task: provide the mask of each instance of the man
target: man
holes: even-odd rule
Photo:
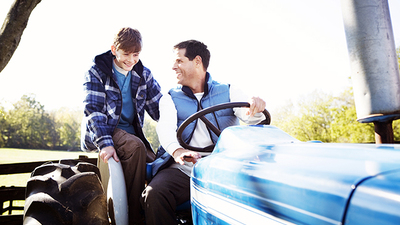
[[[129,211],[129,224],[142,224],[143,220],[140,197],[145,185],[146,162],[152,161],[155,155],[144,135],[142,129],[145,109],[154,120],[159,120],[159,101],[162,95],[159,85],[148,68],[144,67],[139,58],[142,46],[141,35],[138,30],[127,27],[121,29],[116,36],[110,50],[95,57],[94,64],[85,75],[84,90],[85,90],[84,109],[85,116],[82,125],[82,150],[100,150],[99,157],[106,163],[112,156],[115,161],[121,161],[126,183]]]
[[[199,152],[188,150],[181,147],[176,138],[176,130],[185,119],[200,109],[209,107],[221,103],[248,100],[243,93],[227,84],[223,84],[213,80],[207,70],[210,58],[210,53],[206,45],[198,41],[190,40],[179,43],[174,47],[176,59],[173,68],[177,75],[178,83],[182,86],[170,90],[168,95],[164,95],[160,101],[160,119],[157,127],[157,131],[161,145],[174,159],[176,163],[158,172],[142,193],[142,205],[145,211],[146,219],[146,224],[175,224],[175,207],[190,199],[190,175],[193,165],[203,156],[210,153]],[[248,123],[257,123],[266,118],[261,112],[265,109],[265,102],[256,96],[250,100],[251,108],[231,109],[225,110],[221,113],[216,113],[211,122],[218,125],[221,130],[229,126],[239,124],[237,117]],[[202,121],[198,120],[187,127],[182,135],[183,140],[187,140],[192,147],[204,147],[216,142],[216,137],[212,136]]]

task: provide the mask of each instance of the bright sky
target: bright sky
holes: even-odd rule
[[[258,95],[267,101],[267,108],[272,113],[289,100],[296,102],[300,97],[317,90],[335,94],[341,92],[350,85],[350,71],[341,10],[340,0],[207,0],[198,1],[184,0],[109,1],[99,0],[76,0],[62,1],[43,1],[37,5],[32,14],[19,46],[8,65],[0,74],[0,102],[11,103],[18,101],[23,94],[34,93],[38,101],[49,110],[64,107],[82,108],[82,86],[83,76],[90,66],[95,55],[105,52],[110,48],[114,34],[123,26],[137,28],[143,36],[144,46],[140,57],[145,66],[151,70],[165,92],[176,85],[176,77],[172,69],[172,47],[179,42],[190,39],[197,39],[207,44],[211,52],[211,60],[209,70],[214,79],[238,85],[251,95]],[[400,45],[400,0],[389,0],[396,47]],[[14,0],[0,0],[0,19],[2,22]]]

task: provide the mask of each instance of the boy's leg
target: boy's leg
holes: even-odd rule
[[[126,185],[129,209],[129,224],[143,224],[143,218],[141,206],[140,201],[141,194],[145,186],[146,160],[147,151],[145,146],[141,140],[137,137],[121,129],[117,128],[114,132],[113,136],[114,146],[121,163],[123,169]]]
[[[176,168],[167,168],[160,171],[147,186],[142,195],[142,205],[145,212],[147,225],[157,224],[164,224],[168,225],[172,224],[176,224],[176,219],[175,214],[176,206],[182,204],[190,199],[190,178],[185,174]]]
[[[150,163],[154,161],[156,157],[156,155],[153,151],[152,149],[147,149],[146,163]]]

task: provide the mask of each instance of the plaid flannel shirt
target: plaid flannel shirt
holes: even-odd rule
[[[81,135],[81,146],[82,150],[87,151],[100,150],[105,147],[109,146],[113,146],[112,135],[115,129],[118,124],[122,109],[122,97],[120,89],[114,77],[112,66],[113,56],[110,51],[95,57],[95,63],[85,75],[83,84],[85,93],[84,106],[84,117],[82,122]],[[139,123],[135,130],[143,128],[145,109],[154,120],[158,121],[159,117],[159,101],[162,95],[160,86],[153,77],[150,70],[142,65],[140,59],[132,71],[132,96],[138,117]]]

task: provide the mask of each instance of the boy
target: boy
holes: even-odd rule
[[[99,150],[101,159],[106,163],[110,157],[121,162],[125,178],[129,209],[129,218],[130,224],[138,224],[143,223],[140,202],[141,193],[145,185],[145,179],[146,161],[151,162],[155,156],[142,131],[145,110],[155,120],[159,120],[159,101],[162,95],[160,87],[148,68],[144,67],[139,58],[142,46],[141,34],[135,29],[125,27],[118,31],[110,50],[95,57],[94,64],[85,75],[84,88],[85,92],[84,107],[84,116],[82,128],[81,148],[86,151]]]

